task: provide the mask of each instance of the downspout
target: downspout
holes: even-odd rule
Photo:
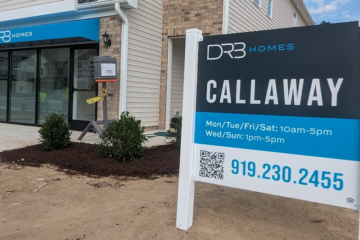
[[[115,3],[115,9],[118,15],[122,21],[122,26],[121,47],[121,55],[120,76],[120,81],[119,102],[119,119],[122,112],[126,111],[127,91],[127,79],[128,57],[128,41],[129,25],[127,15],[127,13],[121,10],[120,3]]]
[[[223,19],[222,34],[228,34],[229,22],[229,1],[231,0],[222,0],[224,1],[223,4]]]

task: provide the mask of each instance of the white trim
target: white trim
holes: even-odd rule
[[[297,27],[297,13],[298,12],[294,11],[293,18],[293,27]]]
[[[45,4],[22,8],[5,11],[0,12],[0,21],[1,23],[6,21],[22,19],[24,18],[37,17],[53,14],[71,12],[76,12],[73,0],[68,0],[64,1]]]
[[[229,32],[229,7],[230,3],[228,2],[231,0],[224,0],[223,3],[223,21],[222,30],[222,34],[228,34]]]
[[[169,130],[170,128],[170,123],[171,119],[170,115],[171,105],[171,98],[172,70],[173,49],[173,40],[179,39],[183,39],[186,37],[184,36],[178,36],[174,37],[169,37],[168,40],[168,54],[167,82],[166,102],[166,113],[165,130]]]
[[[182,132],[180,156],[179,180],[178,189],[177,213],[176,220],[176,227],[182,230],[186,230],[190,228],[193,222],[194,198],[195,186],[195,182],[192,178],[192,175],[194,167],[194,139],[195,121],[196,99],[197,83],[198,61],[199,42],[202,38],[202,31],[197,29],[189,29],[186,31],[185,52],[184,81],[184,87],[182,127]]]
[[[257,0],[259,1],[259,5],[257,2],[256,4],[256,0],[252,0],[254,4],[260,8],[261,8],[262,2],[262,0]]]
[[[127,11],[123,11],[120,7],[120,3],[116,3],[115,5],[115,9],[122,21],[121,47],[121,57],[120,76],[119,107],[119,119],[122,112],[126,111],[127,95],[127,83],[128,55],[128,43],[129,27],[129,23],[127,17]]]
[[[14,20],[6,21],[4,22],[0,20],[0,25],[0,29],[8,29],[40,25],[56,23],[74,21],[94,18],[98,18],[117,15],[116,10],[115,12],[114,6],[110,8],[103,8],[99,9],[90,11],[83,11],[81,12],[71,11],[60,13],[56,13],[43,16],[36,16],[29,18],[22,18]],[[0,19],[3,17],[0,13]]]
[[[90,8],[86,2],[86,4],[78,4],[88,6],[87,8],[82,8],[80,12],[76,9],[77,3],[76,5],[77,0],[64,0],[62,1],[49,3],[5,11],[0,13],[0,29],[6,29],[30,26],[72,21],[109,16],[118,15],[114,8],[114,3],[112,4],[101,2],[101,7],[93,2]],[[111,2],[116,2],[121,3],[121,8],[133,8],[137,6],[137,0],[111,0]]]
[[[167,76],[167,86],[166,105],[166,115],[165,130],[169,130],[170,126],[170,116],[171,98],[171,86],[172,68],[172,58],[173,42],[173,38],[168,38],[168,57]]]
[[[267,6],[266,13],[267,11],[267,16],[272,19],[273,17],[273,4],[274,0],[267,0]],[[268,14],[269,6],[269,1],[271,1],[270,11],[270,15]]]
[[[79,4],[77,0],[74,1],[75,7],[75,9],[80,11],[83,10],[98,8],[115,4],[116,3],[120,3],[120,4],[124,3],[128,3],[128,0],[99,0],[96,2],[91,2]]]

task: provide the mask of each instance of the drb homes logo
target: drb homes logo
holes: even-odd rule
[[[14,33],[8,30],[4,31],[0,31],[0,43],[7,43],[11,42],[12,39],[18,38],[22,38],[31,37],[33,36],[33,32],[29,31],[31,32]]]
[[[217,60],[223,57],[224,55],[229,57],[232,59],[241,59],[245,57],[249,53],[262,53],[276,51],[291,51],[295,49],[294,44],[291,43],[287,44],[265,45],[247,47],[247,45],[243,42],[237,42],[235,43],[213,44],[207,46],[207,60]]]

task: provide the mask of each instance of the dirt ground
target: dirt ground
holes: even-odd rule
[[[196,188],[194,216],[194,225],[187,231],[179,231],[175,226],[178,177],[163,177],[152,180],[135,180],[121,181],[110,177],[94,178],[78,175],[70,176],[49,166],[37,167],[28,167],[0,162],[0,240],[53,239],[67,240],[88,239],[166,239],[221,239],[260,240],[316,240],[320,239],[329,240],[357,239],[358,213],[351,210],[257,193],[207,184],[197,183]],[[40,188],[44,183],[48,183]]]

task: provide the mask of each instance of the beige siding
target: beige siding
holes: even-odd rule
[[[297,22],[298,26],[307,26],[307,25],[302,17],[298,15],[298,17]]]
[[[229,33],[245,32],[263,30],[283,28],[288,28],[293,27],[293,20],[294,10],[297,14],[297,26],[307,26],[291,0],[273,0],[272,19],[267,14],[268,0],[261,0],[261,8],[251,0],[230,0],[229,13]]]
[[[51,3],[65,1],[63,0],[0,0],[0,12],[3,11],[13,10],[23,8],[35,6],[45,4]]]
[[[173,39],[172,62],[171,85],[171,92],[170,115],[170,119],[175,116],[175,110],[179,111],[179,116],[183,115],[182,114],[183,93],[184,75],[184,71],[185,49],[185,39]]]
[[[161,52],[162,32],[162,0],[139,0],[138,5],[138,9],[129,10],[128,14],[129,24],[129,49],[128,72],[127,105],[127,110],[138,119],[142,120],[142,125],[146,127],[154,126],[158,126],[159,112],[160,77]]]

